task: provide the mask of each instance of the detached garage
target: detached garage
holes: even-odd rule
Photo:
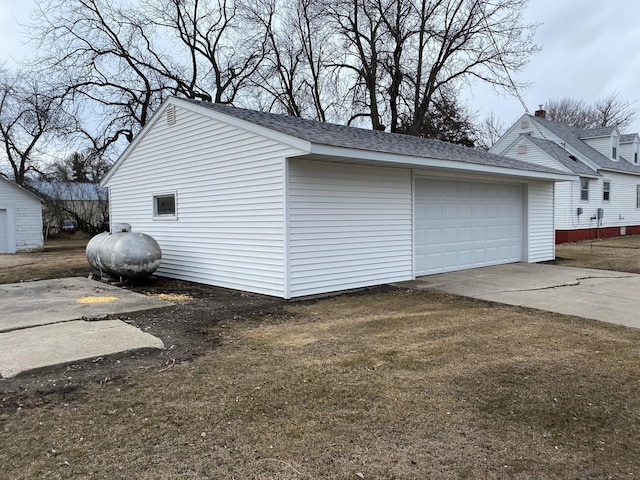
[[[166,101],[151,121],[134,140],[102,182],[109,188],[111,221],[131,223],[133,230],[151,234],[163,248],[163,258],[158,275],[283,297],[292,298],[412,279],[422,275],[511,262],[534,262],[554,259],[553,184],[574,178],[551,169],[439,141],[318,122],[197,101],[172,98]]]
[[[42,228],[42,211],[41,200],[36,195],[0,175],[0,253],[13,253],[20,251],[36,250],[42,248],[44,244]]]

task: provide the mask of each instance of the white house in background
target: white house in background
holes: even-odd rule
[[[42,226],[42,208],[40,198],[15,183],[0,176],[0,253],[14,253],[18,251],[24,251],[41,249],[44,244]]]
[[[556,243],[640,233],[640,167],[639,163],[640,139],[637,133],[622,136],[616,126],[582,130],[545,119],[545,110],[537,110],[534,116],[523,115],[496,143],[489,151],[535,165],[540,165],[576,175],[575,181],[559,183],[555,185],[555,215]]]
[[[555,169],[433,140],[324,123],[191,100],[169,98],[115,163],[102,184],[109,187],[111,223],[130,223],[133,230],[153,235],[164,252],[158,275],[288,298],[292,298],[413,279],[418,276],[509,262],[535,262],[554,259],[553,183],[574,178]]]

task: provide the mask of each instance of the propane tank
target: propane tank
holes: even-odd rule
[[[157,242],[149,235],[124,230],[117,233],[103,232],[93,237],[88,243],[86,249],[87,260],[97,270],[115,277],[140,278],[150,275],[157,269],[160,264],[162,254],[161,249]]]

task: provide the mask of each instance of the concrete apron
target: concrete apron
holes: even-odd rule
[[[524,264],[520,263],[494,266],[421,277],[413,281],[397,283],[398,286],[448,293],[507,304],[528,307],[633,327],[640,328],[640,275],[620,272],[539,264]]]
[[[0,285],[0,378],[8,378],[29,370],[139,349],[160,349],[165,348],[161,340],[119,320],[86,321],[81,318],[97,319],[115,314],[164,307],[171,303],[84,278],[66,278],[14,284]]]

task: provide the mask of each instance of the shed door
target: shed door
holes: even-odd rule
[[[415,178],[415,272],[417,276],[505,263],[522,261],[523,243],[523,189],[521,185],[479,183],[421,178]]]
[[[8,217],[6,209],[0,209],[0,253],[6,253],[9,251],[8,246]]]

